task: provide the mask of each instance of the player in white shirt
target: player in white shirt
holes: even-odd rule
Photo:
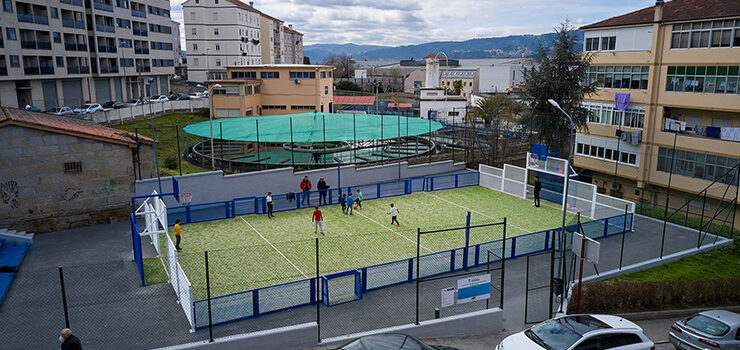
[[[397,216],[399,211],[397,207],[394,207],[394,204],[391,203],[390,206],[390,211],[387,213],[392,215],[392,218],[391,225],[396,224],[396,226],[400,226],[399,221],[398,223]]]

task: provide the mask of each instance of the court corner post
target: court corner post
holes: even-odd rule
[[[501,268],[501,283],[500,285],[501,289],[500,294],[501,292],[500,301],[500,309],[503,310],[504,302],[505,277],[505,267],[506,263],[505,260],[506,250],[507,228],[507,217],[503,217],[503,237],[502,241]],[[512,254],[513,256],[513,251]]]
[[[213,333],[212,313],[211,304],[210,280],[209,268],[208,250],[204,251],[206,283],[207,295],[208,314],[209,332],[209,342],[214,342]]]
[[[465,249],[463,253],[463,267],[466,271],[467,269],[468,265],[469,251],[468,253],[469,247],[470,230],[471,222],[471,213],[469,210],[466,215],[465,241]]]
[[[421,232],[420,228],[417,228],[417,244],[416,267],[416,313],[415,324],[418,325],[420,324],[419,319],[419,292],[420,284],[419,286],[420,264],[420,242]]]
[[[316,312],[317,334],[317,343],[321,343],[321,337],[320,324],[321,326],[320,317],[320,298],[321,294],[320,287],[320,279],[319,260],[320,262],[319,253],[319,239],[317,236],[315,239],[315,247],[316,269],[316,285],[315,289],[316,293]]]

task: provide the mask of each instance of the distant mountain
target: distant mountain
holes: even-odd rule
[[[516,35],[503,37],[481,38],[462,41],[439,41],[419,44],[390,47],[367,45],[343,44],[319,44],[304,46],[304,55],[310,57],[312,62],[320,62],[330,54],[350,54],[357,60],[397,60],[424,57],[430,53],[444,52],[452,58],[459,59],[485,58],[496,57],[531,57],[536,51],[538,42],[542,41],[545,46],[550,47],[556,33],[550,33],[539,35]],[[578,39],[577,48],[580,49],[583,38],[583,32],[578,31]]]

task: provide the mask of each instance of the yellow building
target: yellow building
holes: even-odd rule
[[[322,112],[332,112],[333,88],[332,66],[306,65],[285,65],[227,66],[227,80],[209,81],[209,88],[212,89],[211,106],[213,116],[217,118],[301,113],[317,111]]]
[[[716,180],[737,186],[737,177],[721,176],[737,164],[740,154],[740,71],[740,1],[675,0],[667,2],[659,1],[653,6],[585,26],[584,51],[594,53],[594,59],[588,75],[589,82],[597,82],[597,93],[587,97],[583,106],[593,111],[586,131],[579,132],[576,138],[575,165],[586,170],[600,190],[634,200],[640,200],[662,206],[666,204],[664,194],[668,185],[674,136],[676,151],[670,188],[676,199],[668,205],[672,208],[679,208],[698,192],[702,195],[690,201],[688,210],[695,212],[701,209],[704,189]],[[726,185],[715,184],[708,192],[705,209],[710,217],[718,209],[720,197],[730,202],[737,196],[738,187],[733,187],[725,194]],[[623,112],[614,110],[616,92],[631,93],[629,108]],[[735,204],[735,227],[740,227],[740,207]]]

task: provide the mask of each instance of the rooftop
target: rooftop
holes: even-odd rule
[[[28,111],[14,108],[0,107],[0,128],[9,125],[13,125],[43,130],[55,133],[64,134],[90,139],[135,147],[137,143],[135,136],[127,132],[106,127],[92,121],[64,116],[58,116],[44,113]],[[153,143],[152,139],[139,135],[138,140]]]
[[[253,68],[334,68],[333,66],[327,65],[316,65],[294,64],[261,64],[259,65],[250,65],[246,66],[242,65],[227,65],[226,67],[227,69],[238,68],[248,69]]]
[[[333,96],[333,104],[357,105],[373,105],[375,102],[375,96]]]
[[[691,20],[728,17],[740,15],[740,1],[712,0],[674,0],[666,2],[663,6],[663,12],[662,21],[667,22],[686,20]],[[655,6],[652,6],[581,27],[582,30],[609,27],[653,23],[655,10]]]

